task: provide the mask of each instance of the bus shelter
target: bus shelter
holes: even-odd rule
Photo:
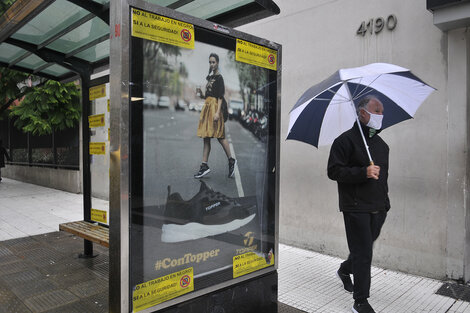
[[[209,305],[216,306],[226,302],[222,291],[244,285],[237,290],[270,290],[262,297],[271,298],[276,286],[278,219],[278,186],[280,81],[281,47],[276,43],[236,31],[231,28],[279,13],[278,7],[270,0],[243,1],[171,0],[150,1],[64,0],[21,1],[17,0],[0,19],[0,65],[6,67],[60,81],[80,80],[82,93],[82,155],[84,219],[110,228],[110,310],[115,312],[164,310],[183,306],[197,310],[210,304],[203,299],[219,299]],[[214,98],[227,103],[227,114],[221,139],[225,139],[230,156],[239,163],[229,172],[216,174],[216,170],[226,167],[224,158],[214,151],[211,156],[213,173],[201,179],[193,178],[203,154],[204,134],[196,136],[204,107],[209,107],[210,88],[222,76],[224,92]],[[104,193],[108,192],[109,208],[99,208],[91,201],[94,188],[104,187],[100,180],[110,171]],[[93,256],[93,243],[84,240],[84,256]],[[220,71],[207,72],[210,58],[217,60]],[[236,102],[238,114],[233,114]],[[213,151],[218,143],[213,139]],[[240,298],[249,302],[246,294]]]

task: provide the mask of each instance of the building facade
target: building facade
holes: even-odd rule
[[[414,118],[384,130],[381,135],[390,147],[389,189],[392,207],[374,251],[374,263],[378,266],[440,279],[470,280],[470,218],[468,188],[469,103],[470,35],[466,28],[470,23],[470,1],[384,0],[338,1],[324,0],[276,0],[282,14],[240,27],[241,30],[282,44],[282,100],[280,210],[280,238],[282,242],[345,258],[348,252],[342,216],[339,211],[336,183],[328,179],[325,172],[330,146],[317,148],[298,142],[286,140],[290,109],[305,90],[324,79],[340,68],[355,67],[377,62],[391,63],[407,68],[437,90],[421,106]]]

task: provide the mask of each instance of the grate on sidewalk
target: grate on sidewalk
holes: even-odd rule
[[[462,300],[468,302],[470,302],[470,286],[454,283],[444,283],[436,292],[436,294],[452,298],[458,300]]]

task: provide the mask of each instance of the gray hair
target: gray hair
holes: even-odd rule
[[[376,96],[372,95],[368,95],[361,98],[361,99],[357,105],[356,108],[356,112],[359,116],[360,109],[366,109],[366,108],[368,104],[371,100],[375,100],[381,103],[381,102]]]

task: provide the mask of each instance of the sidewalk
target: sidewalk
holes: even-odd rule
[[[351,312],[352,295],[344,291],[335,274],[341,260],[336,258],[282,244],[279,253],[279,301],[288,305],[307,312],[336,313]],[[56,232],[60,223],[82,219],[82,195],[55,190],[4,178],[0,185],[0,242],[11,239],[32,236],[45,233]],[[372,271],[373,276],[370,302],[377,312],[390,313],[432,312],[465,313],[470,313],[470,303],[452,298],[434,294],[444,283],[440,281],[396,272],[374,267]],[[0,291],[0,303],[3,295]]]

